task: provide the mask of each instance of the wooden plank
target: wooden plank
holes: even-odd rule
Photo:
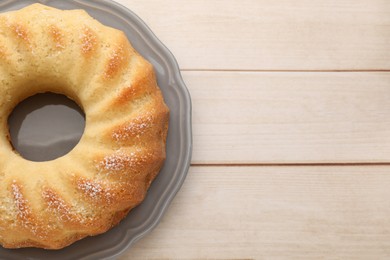
[[[276,70],[343,70],[390,69],[390,1],[382,0],[331,0],[325,1],[297,0],[187,0],[184,5],[181,0],[168,0],[163,2],[156,0],[145,1],[119,0],[117,1],[135,12],[144,20],[175,55],[183,69]]]
[[[390,199],[390,167],[376,167],[193,167],[184,185],[158,227],[150,234],[125,253],[120,259],[390,259]]]
[[[193,132],[194,138],[193,163],[198,164],[250,163],[295,163],[390,162],[390,73],[306,73],[224,72],[184,72],[183,76],[191,92],[193,104]]]

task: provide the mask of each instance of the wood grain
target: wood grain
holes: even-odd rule
[[[357,162],[390,162],[390,73],[291,73],[227,72],[184,72],[183,76],[191,92],[194,107],[193,112],[194,145],[193,164],[253,163],[302,163]]]
[[[180,0],[168,0],[163,2],[156,0],[145,1],[127,0],[118,0],[141,17],[176,56],[182,69],[256,70],[390,70],[390,54],[389,50],[390,36],[390,0],[333,0],[323,1],[301,0],[297,1],[287,0],[186,0],[185,4]]]
[[[390,255],[390,200],[386,199],[390,196],[390,167],[197,167],[193,167],[186,182],[156,230],[140,241],[120,259],[388,259]]]
[[[390,259],[390,202],[389,198],[390,174],[390,162],[390,0],[240,0],[173,0],[161,1],[117,0],[141,17],[176,57],[192,96],[194,145],[192,167],[184,185],[156,230],[128,250],[121,259]]]

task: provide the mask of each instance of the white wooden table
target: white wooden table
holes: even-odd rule
[[[139,15],[175,55],[182,70],[183,77],[192,95],[194,148],[192,164],[187,180],[158,227],[124,254],[120,259],[355,259],[390,259],[390,0],[169,0],[163,1],[117,0]]]

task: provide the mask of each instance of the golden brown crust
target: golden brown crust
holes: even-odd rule
[[[62,223],[62,225],[73,228],[78,228],[82,227],[81,222],[82,216],[76,214],[72,210],[70,203],[66,202],[56,191],[49,187],[43,187],[42,190],[42,197],[44,205],[48,214],[52,214],[51,218],[53,218]]]
[[[144,71],[144,73],[140,73],[136,75],[133,82],[121,89],[120,93],[118,95],[113,101],[112,106],[120,106],[128,103],[128,100],[133,99],[137,99],[144,95],[151,94],[154,92],[158,91],[156,79],[152,65],[149,63],[145,63],[138,69]]]
[[[129,59],[130,53],[132,49],[129,44],[126,37],[122,32],[118,41],[118,42],[110,53],[107,61],[105,66],[105,70],[103,75],[104,79],[109,79],[116,78],[114,77],[120,73],[126,66]]]
[[[24,25],[16,23],[10,25],[11,29],[14,34],[15,37],[21,42],[30,48],[31,48],[31,43],[29,33],[27,29]]]
[[[81,53],[85,56],[83,57],[88,57],[92,55],[97,49],[98,41],[97,42],[97,37],[94,31],[86,26],[85,25],[82,29],[82,34],[80,38]]]
[[[81,10],[64,11],[38,4],[34,4],[18,11],[0,14],[0,75],[3,84],[0,88],[0,124],[6,126],[9,113],[16,104],[28,96],[40,92],[51,91],[64,94],[75,100],[84,108],[86,115],[86,129],[80,142],[69,154],[49,162],[37,163],[24,160],[12,148],[7,138],[8,134],[6,127],[0,127],[0,244],[5,248],[37,247],[49,249],[59,249],[87,236],[92,236],[103,233],[121,221],[130,210],[142,202],[151,183],[158,173],[165,159],[165,144],[168,126],[169,112],[157,84],[153,67],[133,49],[123,32],[102,25]],[[38,82],[34,86],[29,82]]]
[[[23,186],[15,181],[10,185],[10,189],[16,210],[16,214],[18,222],[20,228],[25,230],[33,235],[39,235],[43,236],[41,229],[37,223],[37,221],[31,210],[30,206],[28,204],[28,200],[24,197]]]
[[[65,43],[64,36],[61,30],[55,25],[51,25],[48,27],[49,31],[48,29],[49,34],[52,38],[53,39],[54,47],[58,49],[64,49],[65,47]]]

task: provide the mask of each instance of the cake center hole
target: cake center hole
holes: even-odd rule
[[[82,109],[73,101],[63,95],[48,93],[34,95],[26,99],[16,106],[8,119],[11,141],[13,146],[22,157],[28,160],[35,161],[48,161],[53,160],[66,154],[72,150],[78,143],[84,131],[85,125],[85,115]]]

